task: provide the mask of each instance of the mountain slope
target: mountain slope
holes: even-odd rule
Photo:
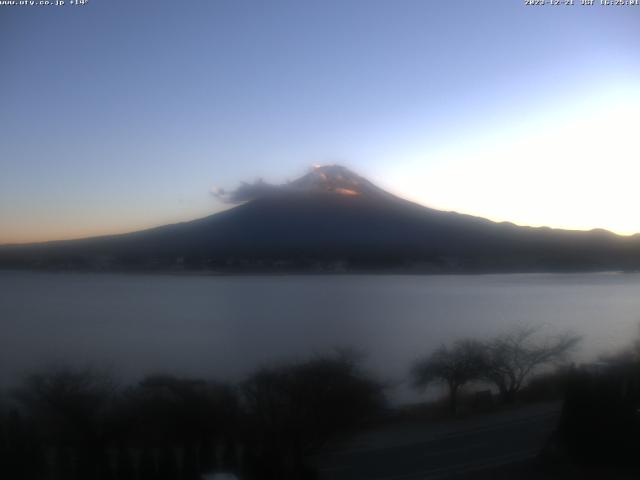
[[[86,268],[91,269],[163,269],[170,268],[209,269],[225,271],[313,271],[343,268],[360,271],[478,272],[637,269],[640,265],[640,240],[636,237],[622,237],[603,231],[583,232],[522,227],[424,207],[393,196],[342,166],[315,167],[302,178],[279,187],[261,188],[261,195],[229,210],[198,220],[122,235],[34,245],[5,247],[0,250],[0,267]]]

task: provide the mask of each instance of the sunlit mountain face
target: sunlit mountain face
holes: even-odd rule
[[[347,271],[478,272],[632,270],[640,267],[640,238],[618,236],[603,230],[587,232],[524,227],[428,208],[390,194],[341,165],[315,166],[301,178],[282,185],[271,185],[261,181],[251,184],[243,184],[235,190],[223,193],[228,201],[240,204],[227,210],[201,219],[128,234],[79,240],[0,248],[0,265],[7,267],[138,270],[189,269],[211,271]]]

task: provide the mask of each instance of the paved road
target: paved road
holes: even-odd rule
[[[338,450],[319,458],[321,480],[422,480],[463,478],[481,470],[522,461],[533,457],[538,453],[553,430],[558,416],[560,405],[555,403],[523,408],[518,410],[487,415],[468,420],[462,420],[436,425],[389,427],[364,434]]]

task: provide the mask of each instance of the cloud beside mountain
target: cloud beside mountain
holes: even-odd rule
[[[276,193],[287,188],[287,185],[282,185],[278,186],[270,184],[261,179],[259,179],[252,183],[243,182],[234,190],[228,191],[223,188],[213,188],[210,193],[216,198],[225,203],[232,204],[237,204],[262,198]]]

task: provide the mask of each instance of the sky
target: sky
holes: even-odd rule
[[[623,234],[640,232],[637,185],[640,174],[640,6],[526,5],[520,0],[465,1],[397,0],[193,0],[188,2],[153,0],[90,0],[83,6],[0,6],[0,243],[28,242],[130,231],[205,216],[229,207],[210,194],[212,187],[234,188],[239,182],[260,178],[276,183],[296,178],[316,163],[341,163],[396,194],[428,206],[527,225],[580,229],[605,228]]]

